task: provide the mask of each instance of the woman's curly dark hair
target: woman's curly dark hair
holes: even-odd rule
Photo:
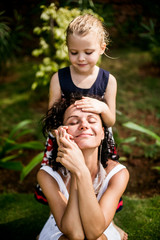
[[[71,97],[63,98],[59,102],[55,103],[54,104],[47,112],[43,119],[42,120],[42,130],[45,137],[47,136],[49,132],[51,132],[59,127],[63,125],[63,119],[65,111],[69,106],[75,103],[75,101],[82,99],[82,94],[73,93],[69,96]],[[103,127],[104,127],[105,136],[103,141],[102,142],[102,147],[99,147],[98,155],[98,159],[101,158],[101,162],[104,168],[108,165],[107,164],[108,159],[116,160],[116,162],[119,158],[119,157],[115,151],[115,146],[114,142],[112,138],[112,135],[108,130],[101,117]],[[61,164],[56,162],[57,153],[57,149],[58,147],[55,137],[54,140],[54,147],[52,152],[52,156],[49,160],[49,164],[53,167],[53,170],[57,170],[61,167],[63,167]],[[96,99],[104,102],[104,101],[101,97],[93,95],[88,95],[88,97],[96,98]]]

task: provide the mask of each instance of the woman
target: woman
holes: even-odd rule
[[[106,239],[110,240],[127,239],[127,235],[123,231],[120,233],[112,222],[119,200],[126,188],[129,178],[129,174],[127,169],[116,161],[108,159],[109,155],[106,144],[106,139],[104,125],[100,115],[90,112],[84,112],[74,104],[77,99],[72,98],[69,100],[64,100],[54,106],[48,113],[44,122],[44,130],[47,132],[57,128],[55,131],[58,147],[55,151],[57,155],[56,162],[52,163],[53,169],[48,166],[43,166],[38,173],[37,178],[42,190],[48,201],[52,213],[41,232],[39,236],[39,240],[60,239]]]

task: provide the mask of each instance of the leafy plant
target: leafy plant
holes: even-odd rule
[[[157,157],[160,153],[160,136],[157,135],[157,134],[150,130],[139,125],[132,122],[127,122],[122,125],[124,126],[131,129],[147,135],[155,140],[155,143],[153,144],[149,144],[142,142],[141,145],[144,149],[144,153],[145,157],[149,158],[156,159]],[[159,172],[160,168],[159,167],[155,167],[155,170],[156,168]]]
[[[66,7],[64,8],[60,7],[59,10],[53,2],[48,7],[41,5],[42,13],[40,17],[42,21],[42,26],[38,26],[34,28],[34,32],[39,38],[39,43],[40,47],[32,51],[32,55],[36,57],[42,57],[42,62],[38,65],[35,66],[36,75],[36,79],[32,85],[32,89],[35,90],[38,85],[46,85],[48,84],[53,73],[57,72],[59,69],[69,65],[69,62],[67,46],[65,44],[65,38],[66,40],[65,33],[67,27],[71,20],[81,14],[89,13],[94,15],[99,18],[103,21],[103,20],[100,16],[93,12],[93,10],[89,9],[80,10],[76,8],[70,10]]]
[[[30,37],[30,35],[26,33],[23,29],[24,29],[24,27],[22,23],[22,16],[18,14],[18,13],[15,9],[14,11],[14,20],[8,17],[5,17],[4,15],[5,11],[0,12],[0,70],[2,75],[2,73],[4,74],[7,61],[11,58],[15,58],[15,56],[21,52],[22,48],[21,44],[22,44],[23,39],[29,39]]]
[[[94,4],[92,0],[79,0],[77,1],[76,1],[78,5],[81,10],[84,9],[90,8],[94,8]],[[70,5],[75,3],[76,2],[72,0],[68,0],[66,3],[66,5]]]
[[[43,154],[42,152],[33,158],[27,166],[24,166],[21,161],[15,161],[15,159],[20,157],[23,153],[25,149],[42,150],[43,150],[44,146],[38,141],[31,141],[20,143],[20,137],[24,136],[28,134],[33,134],[33,128],[29,127],[32,122],[31,120],[24,120],[16,125],[11,131],[8,136],[9,137],[0,137],[0,144],[1,142],[0,149],[0,167],[9,169],[17,171],[21,171],[21,175],[20,179],[23,180],[26,175],[40,162],[41,162]]]
[[[133,130],[135,130],[145,134],[156,140],[155,144],[159,146],[160,146],[160,136],[157,135],[157,134],[150,130],[139,125],[132,122],[127,122],[122,125]]]
[[[6,61],[10,55],[9,47],[10,33],[11,30],[8,25],[8,18],[6,18],[3,16],[4,12],[5,11],[1,12],[0,13],[0,69],[3,69],[3,66]]]
[[[134,143],[136,141],[136,137],[132,136],[132,137],[125,138],[121,138],[118,133],[119,132],[114,132],[114,138],[116,145],[117,143],[118,148],[121,148],[122,149],[124,154],[127,155],[131,154],[132,152],[132,148],[131,150],[130,144]],[[120,156],[120,161],[126,161],[127,159],[127,157],[125,156]]]
[[[155,22],[151,19],[150,19],[148,24],[146,24],[142,23],[141,25],[144,29],[146,31],[145,33],[141,33],[140,36],[141,37],[148,40],[149,42],[149,47],[151,51],[152,59],[152,60],[155,64],[159,64],[160,60],[160,30],[158,26],[156,26],[156,22]]]

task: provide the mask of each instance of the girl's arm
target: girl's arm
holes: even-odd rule
[[[115,78],[110,73],[108,83],[104,97],[105,101],[105,102],[100,101],[96,99],[88,97],[83,97],[82,100],[79,100],[75,102],[75,106],[78,108],[82,109],[84,111],[88,111],[96,113],[101,115],[106,126],[109,127],[113,126],[115,122],[116,118],[116,101],[117,87],[117,83]]]
[[[116,120],[116,103],[117,87],[117,82],[114,76],[110,74],[108,83],[104,97],[105,100],[107,104],[106,104],[107,106],[103,111],[101,114],[102,117],[104,122],[105,122],[107,127],[112,127],[114,124]]]
[[[59,82],[58,73],[59,72],[55,73],[52,77],[50,82],[49,93],[49,103],[48,108],[51,108],[53,104],[61,99],[61,90]]]

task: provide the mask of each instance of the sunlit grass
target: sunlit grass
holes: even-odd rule
[[[160,217],[159,210],[160,212],[160,196],[156,196],[151,198],[140,199],[136,197],[129,197],[125,196],[124,199],[124,209],[118,213],[116,215],[115,221],[117,224],[119,226],[128,233],[129,237],[129,240],[136,240],[134,239],[143,240],[158,240],[160,237],[160,231],[159,227]]]
[[[34,198],[33,194],[8,194],[0,194],[0,225],[1,235],[5,235],[6,239],[15,239],[17,240],[21,239],[26,240],[31,239],[29,240],[35,239],[38,234],[42,228],[49,215],[49,208],[37,202]],[[120,212],[116,214],[115,221],[116,224],[129,234],[129,240],[136,240],[134,239],[143,240],[159,240],[160,235],[160,231],[159,227],[160,217],[159,213],[160,209],[160,196],[156,196],[151,198],[146,199],[141,199],[134,196],[123,196],[124,204],[124,208]]]

